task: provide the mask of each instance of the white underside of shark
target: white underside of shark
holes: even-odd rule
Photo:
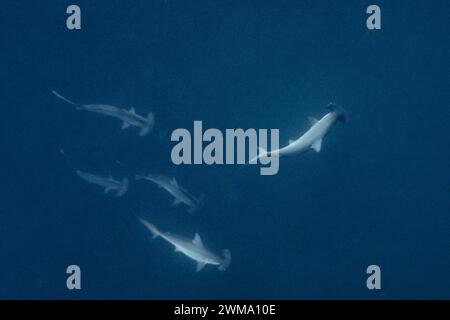
[[[138,219],[152,234],[153,238],[160,237],[171,244],[175,247],[175,252],[180,252],[191,259],[197,262],[196,272],[197,272],[203,269],[208,264],[217,266],[219,270],[224,271],[228,268],[231,262],[231,255],[228,249],[223,249],[223,258],[213,253],[205,248],[199,235],[196,233],[193,240],[186,239],[169,233],[164,233],[158,230],[157,227],[144,219],[138,217]]]
[[[88,111],[100,114],[106,116],[117,118],[123,122],[122,129],[125,129],[131,126],[139,127],[141,129],[139,133],[140,136],[144,136],[151,132],[153,128],[155,120],[152,112],[148,113],[147,118],[142,117],[135,112],[134,107],[128,110],[120,108],[115,106],[102,104],[78,104],[66,98],[57,92],[53,90],[51,92],[57,97],[62,100],[70,104],[75,105],[77,110],[81,110]]]
[[[328,106],[329,112],[319,120],[312,117],[308,117],[312,127],[299,138],[294,140],[290,140],[288,145],[280,149],[269,151],[260,148],[258,156],[250,160],[250,163],[256,163],[257,160],[266,156],[279,156],[277,157],[299,154],[312,149],[317,152],[321,151],[323,139],[334,125],[338,121],[346,122],[346,114],[344,109],[340,106],[331,102]]]
[[[104,177],[84,172],[76,169],[76,174],[81,178],[89,183],[93,184],[98,185],[104,188],[104,193],[106,194],[112,190],[116,190],[116,196],[122,196],[128,191],[129,182],[127,178],[122,179],[122,181],[115,180],[111,177]]]

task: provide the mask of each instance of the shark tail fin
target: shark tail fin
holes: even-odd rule
[[[335,112],[338,116],[338,120],[340,120],[344,125],[348,120],[347,113],[343,107],[335,103],[329,103],[327,107],[330,111]]]
[[[149,112],[147,116],[147,121],[145,126],[143,127],[142,128],[139,134],[141,136],[145,136],[151,132],[154,126],[155,121],[154,114],[151,112]]]
[[[221,271],[225,271],[229,266],[231,262],[231,254],[229,250],[228,249],[224,249],[222,252],[224,257],[223,260],[222,264],[219,265],[218,269]]]
[[[136,218],[152,233],[152,237],[153,239],[158,237],[159,235],[160,237],[160,231],[157,229],[158,228],[146,220],[142,218],[138,217]]]
[[[66,98],[60,94],[56,91],[55,90],[51,90],[52,94],[53,94],[58,98],[72,105],[78,105],[78,104]]]
[[[122,185],[121,188],[119,188],[116,195],[119,197],[124,195],[127,191],[129,186],[129,182],[128,178],[125,177],[122,181]]]

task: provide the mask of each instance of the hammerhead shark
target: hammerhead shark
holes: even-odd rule
[[[196,272],[197,272],[203,269],[206,264],[217,265],[219,270],[224,271],[228,268],[231,262],[231,255],[228,249],[222,250],[223,258],[213,253],[205,248],[199,235],[196,233],[193,240],[186,239],[172,234],[159,231],[156,226],[155,226],[143,218],[138,217],[138,219],[152,234],[153,238],[161,237],[175,247],[175,252],[180,252],[197,262]]]
[[[103,177],[77,170],[76,169],[76,174],[81,178],[89,183],[95,184],[100,186],[104,188],[104,193],[106,194],[112,190],[116,190],[116,196],[123,196],[126,192],[128,190],[129,182],[126,177],[121,181],[114,180],[112,177]]]
[[[268,155],[281,157],[290,155],[299,154],[312,149],[317,152],[320,152],[323,138],[325,137],[337,121],[346,122],[347,118],[345,110],[340,106],[334,103],[330,103],[327,108],[331,111],[319,120],[313,117],[308,117],[311,124],[311,128],[299,138],[294,140],[289,140],[289,144],[286,146],[277,150],[267,151],[262,148],[259,149],[259,155],[251,160],[250,163],[256,163],[257,160]]]
[[[123,121],[122,129],[126,129],[130,126],[135,126],[141,128],[139,135],[144,136],[151,132],[153,128],[155,120],[152,112],[148,113],[147,118],[145,118],[137,114],[133,108],[126,110],[115,106],[102,104],[78,104],[66,98],[54,90],[50,91],[57,97],[62,100],[70,104],[75,105],[77,110],[82,110],[97,113],[102,115],[107,116],[113,117]]]
[[[159,188],[163,188],[165,190],[175,198],[171,206],[176,206],[181,203],[185,204],[189,207],[188,212],[193,213],[198,210],[203,206],[204,202],[204,196],[202,195],[196,198],[183,188],[179,186],[175,178],[170,178],[162,175],[154,174],[150,174],[145,176],[140,175],[136,175],[134,179],[139,180],[144,179],[155,183]]]

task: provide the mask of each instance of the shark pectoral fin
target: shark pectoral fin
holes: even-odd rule
[[[187,211],[189,212],[188,213],[192,214],[201,209],[204,205],[205,199],[204,201],[204,196],[205,195],[201,194],[198,199],[195,199],[194,197],[195,202],[192,206],[192,203]]]
[[[145,125],[142,126],[140,131],[139,134],[140,136],[144,136],[150,133],[152,130],[155,123],[154,114],[151,112],[149,112],[147,116],[147,120]]]
[[[267,151],[263,148],[262,147],[258,147],[258,154],[253,158],[249,160],[248,164],[256,164],[258,160],[267,155]]]
[[[202,271],[201,270],[205,267],[206,263],[202,262],[199,262],[197,263],[196,272]]]
[[[317,152],[320,152],[321,149],[322,139],[318,139],[320,140],[316,140],[311,146],[312,149]]]
[[[179,199],[175,198],[172,204],[173,208],[174,207],[180,204],[181,202]]]
[[[123,130],[129,127],[130,125],[130,123],[124,121],[122,126],[121,129]]]
[[[176,246],[175,245],[174,251],[176,252],[180,252],[179,248]]]
[[[122,181],[122,184],[118,190],[117,188],[117,194],[115,194],[119,197],[123,196],[127,191],[129,186],[129,182],[128,178],[124,177]]]
[[[191,207],[186,211],[191,214],[193,214],[196,210],[197,212],[197,207]]]
[[[179,188],[178,184],[175,178],[172,178],[171,183],[173,185],[178,188]]]
[[[104,194],[106,194],[113,189],[109,187],[105,187],[104,192]]]
[[[316,124],[318,121],[319,120],[313,117],[309,116],[308,115],[308,119],[310,123],[312,126]]]
[[[198,233],[196,233],[193,240],[192,239],[192,243],[196,246],[200,248],[204,248],[202,241]]]

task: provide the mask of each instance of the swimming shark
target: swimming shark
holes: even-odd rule
[[[103,177],[77,170],[76,169],[76,174],[81,178],[89,183],[95,184],[105,188],[104,191],[105,194],[112,190],[117,190],[116,195],[120,197],[124,195],[128,189],[129,183],[128,179],[126,177],[121,181],[115,180],[111,177]]]
[[[275,150],[267,151],[260,147],[258,156],[249,161],[254,164],[259,159],[266,156],[277,156],[279,157],[302,153],[311,149],[317,152],[320,152],[323,139],[338,120],[345,124],[347,120],[346,112],[341,106],[331,102],[327,107],[330,111],[319,120],[313,117],[308,117],[312,127],[299,138],[294,140],[289,140],[288,146]]]
[[[144,136],[151,132],[153,128],[155,120],[152,112],[148,113],[147,118],[145,118],[140,115],[136,114],[134,108],[127,110],[114,106],[110,105],[98,104],[78,104],[66,98],[54,90],[50,91],[57,97],[62,100],[66,102],[75,106],[77,110],[81,110],[88,111],[116,118],[123,121],[122,129],[126,129],[130,126],[135,126],[141,128],[139,135]]]
[[[159,231],[156,226],[155,226],[143,218],[138,217],[137,219],[152,233],[153,238],[161,237],[175,247],[175,252],[180,252],[197,262],[196,272],[197,272],[203,269],[206,264],[217,265],[219,270],[224,271],[228,268],[231,262],[231,255],[228,249],[222,250],[223,258],[213,253],[205,248],[199,235],[196,233],[193,240],[186,239],[172,234]]]
[[[187,191],[179,186],[175,178],[170,178],[162,175],[154,174],[150,174],[145,176],[141,175],[136,175],[135,178],[137,180],[145,179],[154,183],[160,188],[164,189],[175,198],[171,206],[176,206],[181,203],[185,204],[189,207],[188,212],[193,213],[198,210],[203,206],[204,202],[204,198],[203,194],[196,198]]]

